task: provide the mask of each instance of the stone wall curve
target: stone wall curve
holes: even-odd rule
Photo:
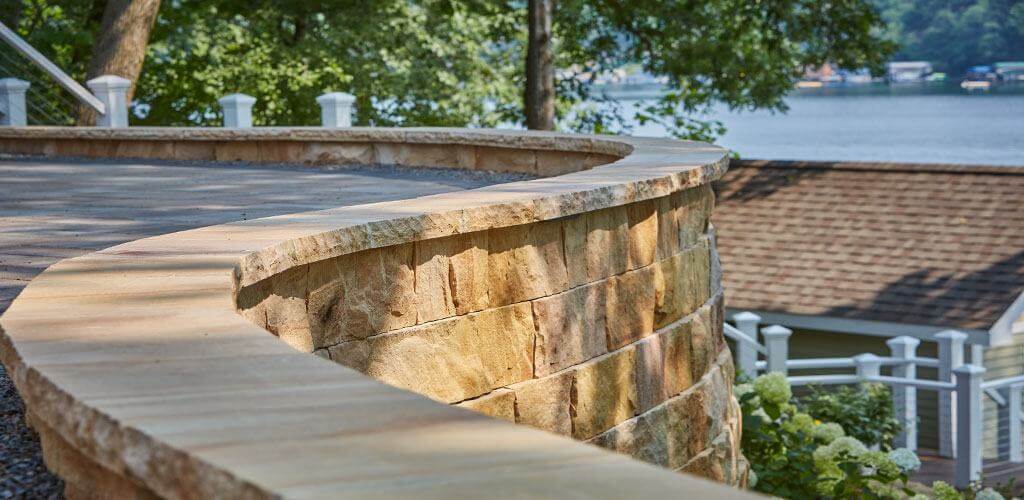
[[[732,363],[722,338],[722,290],[709,217],[714,201],[709,185],[727,167],[726,151],[704,144],[665,140],[437,129],[255,129],[247,131],[159,129],[44,129],[0,130],[0,150],[26,154],[326,163],[355,162],[515,171],[550,177],[410,200],[244,221],[141,240],[59,263],[35,280],[0,320],[3,359],[42,437],[48,462],[75,493],[118,492],[133,496],[306,496],[373,491],[400,496],[413,492],[443,496],[529,480],[575,488],[592,496],[618,496],[624,483],[659,496],[690,484],[689,480],[556,437],[558,433],[662,466],[736,485],[745,484],[745,462],[738,451],[740,417],[731,393]],[[407,481],[339,481],[334,466],[362,468]],[[46,313],[57,305],[88,320],[93,334],[80,333]],[[475,475],[461,472],[469,456],[494,465]],[[295,456],[275,468],[255,458],[290,451]],[[509,426],[435,401],[548,431]],[[339,365],[430,398],[392,389]],[[263,440],[248,434],[254,427],[273,428]],[[378,459],[374,466],[360,463],[359,453]],[[260,401],[259,393],[275,395],[279,403]],[[65,355],[88,363],[52,362]],[[708,495],[735,495],[711,488]]]

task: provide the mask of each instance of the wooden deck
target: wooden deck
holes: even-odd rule
[[[997,487],[1001,485],[1005,485],[1015,478],[1015,491],[1017,495],[1024,495],[1024,463],[1017,463],[995,460],[985,460],[983,467],[983,481],[986,486]],[[955,461],[949,458],[939,457],[934,450],[918,450],[922,463],[921,470],[910,479],[929,485],[935,481],[941,480],[952,484],[955,476]]]

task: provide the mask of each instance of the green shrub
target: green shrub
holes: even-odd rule
[[[757,378],[752,383],[736,385],[735,393],[742,407],[744,431],[741,446],[751,465],[755,481],[751,486],[754,490],[785,498],[876,498],[912,495],[905,488],[908,473],[920,464],[906,455],[914,453],[906,450],[891,454],[869,451],[863,442],[846,434],[844,427],[833,422],[824,423],[794,406],[790,386],[783,374],[771,373]]]
[[[819,421],[837,423],[851,436],[869,446],[878,446],[885,451],[891,449],[891,443],[900,430],[902,424],[894,416],[889,388],[882,384],[865,383],[855,386],[830,387],[826,390],[818,387],[812,387],[809,395],[799,398],[798,407]]]

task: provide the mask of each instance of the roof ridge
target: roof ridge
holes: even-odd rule
[[[797,168],[830,170],[893,172],[921,172],[963,174],[1009,175],[1018,176],[1024,176],[1024,165],[1016,166],[1002,166],[973,164],[921,163],[899,162],[870,162],[836,161],[784,160],[732,159],[729,167],[750,168]]]

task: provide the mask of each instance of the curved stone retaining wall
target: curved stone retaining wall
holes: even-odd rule
[[[723,149],[676,141],[448,130],[301,130],[0,129],[0,147],[9,152],[103,156],[371,163],[454,167],[562,175],[450,194],[227,224],[133,242],[55,265],[30,284],[0,321],[3,359],[41,432],[48,464],[69,482],[69,493],[144,496],[440,496],[507,493],[511,496],[557,496],[564,490],[590,496],[734,495],[545,433],[487,419],[373,382],[341,365],[438,401],[613,449],[638,459],[735,485],[746,483],[746,465],[738,451],[739,415],[731,393],[732,365],[722,338],[722,296],[713,231],[707,223],[714,200],[708,184],[725,169]]]

